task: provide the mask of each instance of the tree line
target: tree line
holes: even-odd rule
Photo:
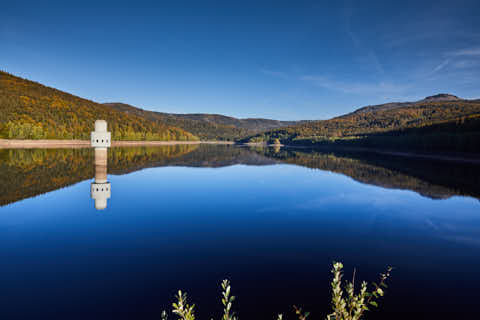
[[[350,114],[329,120],[307,122],[302,124],[273,130],[258,134],[243,140],[243,142],[253,142],[274,143],[277,139],[282,143],[292,145],[315,146],[350,146],[412,150],[432,152],[480,152],[480,101],[472,101],[462,100],[459,101],[431,102],[393,109]]]
[[[27,80],[0,71],[0,138],[9,139],[89,139],[96,119],[105,119],[108,123],[108,128],[112,133],[112,140],[162,140],[166,141],[175,140],[199,140],[196,136],[182,129],[172,126],[115,110],[103,105]]]

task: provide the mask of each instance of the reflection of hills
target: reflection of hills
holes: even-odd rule
[[[94,150],[89,148],[83,149],[0,149],[0,205],[4,205],[68,186],[94,177]],[[219,167],[237,164],[259,165],[276,163],[274,160],[252,152],[245,148],[239,148],[229,145],[214,146],[210,145],[169,145],[167,146],[145,147],[124,147],[112,148],[108,150],[108,173],[116,175],[124,174],[151,167],[172,166],[209,167]]]
[[[477,187],[480,183],[480,167],[476,165],[407,158],[364,153],[350,153],[337,151],[328,153],[306,149],[278,149],[266,148],[252,149],[227,145],[205,145],[178,145],[147,147],[126,147],[112,148],[108,150],[108,174],[121,175],[146,168],[168,166],[203,167],[220,167],[238,164],[251,165],[266,165],[278,163],[287,163],[345,174],[360,182],[388,188],[404,189],[411,190],[428,197],[436,199],[447,198],[453,195],[465,195],[480,198],[480,191]],[[94,177],[94,149],[0,149],[0,205],[4,205],[68,186]]]
[[[84,180],[92,178],[94,174],[93,167],[93,149],[1,149],[0,154],[0,206],[65,187]]]
[[[251,151],[246,148],[241,148],[230,145],[214,145],[203,144],[199,145],[183,145],[169,146],[179,148],[174,152],[169,152],[170,157],[165,156],[161,156],[163,152],[157,147],[139,147],[111,148],[109,155],[109,173],[116,174],[124,174],[146,168],[154,167],[169,166],[202,167],[221,167],[239,164],[250,165],[265,165],[277,163],[279,161]],[[188,153],[181,149],[187,147]]]
[[[473,164],[469,164],[412,158],[375,154],[365,152],[327,151],[329,152],[307,149],[285,149],[275,151],[271,149],[264,149],[261,153],[285,162],[311,168],[326,170],[346,175],[359,182],[388,188],[412,190],[424,196],[434,199],[441,199],[448,198],[454,195],[464,195],[480,198],[480,166]]]

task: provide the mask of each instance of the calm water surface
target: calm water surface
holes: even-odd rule
[[[0,254],[1,319],[159,319],[162,309],[169,309],[178,288],[187,291],[200,319],[219,318],[222,311],[219,284],[224,277],[230,279],[237,299],[235,307],[241,319],[273,319],[278,312],[293,320],[292,305],[299,305],[312,312],[312,318],[322,319],[329,311],[331,261],[343,261],[349,278],[355,266],[358,278],[373,281],[389,264],[395,267],[381,310],[370,313],[368,319],[424,319],[428,318],[479,319],[478,305],[480,282],[480,171],[479,165],[304,149],[249,149],[241,147],[192,145],[148,148],[115,148],[108,151],[108,179],[111,195],[104,210],[96,210],[91,194],[92,182],[100,181],[105,168],[91,149],[0,150]]]

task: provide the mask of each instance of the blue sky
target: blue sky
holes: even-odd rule
[[[73,5],[67,1],[9,1],[2,4],[0,12],[0,69],[100,102],[120,101],[151,110],[182,113],[218,113],[240,117],[263,117],[279,119],[325,119],[351,111],[362,106],[393,101],[416,100],[436,93],[445,92],[468,98],[480,98],[480,1],[250,1],[138,1],[133,2],[77,1]]]

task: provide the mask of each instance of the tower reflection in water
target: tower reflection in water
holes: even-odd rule
[[[107,206],[107,201],[111,196],[111,186],[107,179],[107,157],[108,157],[106,148],[95,148],[95,180],[91,184],[91,198],[95,200],[95,208],[98,210],[104,210]]]
[[[98,210],[104,210],[107,206],[107,201],[111,196],[111,186],[107,179],[107,173],[108,147],[110,147],[111,137],[110,132],[107,132],[107,123],[103,120],[97,120],[95,123],[95,131],[91,133],[91,146],[95,148],[95,179],[91,186],[91,197],[95,202],[95,208]]]

